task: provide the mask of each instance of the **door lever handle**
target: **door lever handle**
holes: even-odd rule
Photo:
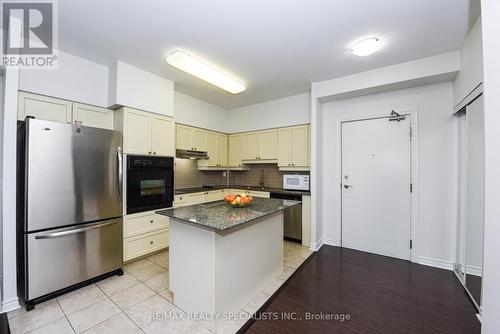
[[[343,187],[346,189],[350,188],[352,186],[348,184],[344,184]]]

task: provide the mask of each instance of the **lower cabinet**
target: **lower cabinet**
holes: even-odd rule
[[[227,193],[226,189],[219,190],[215,190],[202,192],[191,193],[179,195],[175,195],[174,202],[174,207],[180,207],[198,204],[215,201],[222,200]]]
[[[148,212],[140,213],[124,216],[123,237],[123,251],[124,261],[128,261],[133,259],[162,249],[168,247],[169,241],[169,221],[168,217],[155,214],[153,210]]]

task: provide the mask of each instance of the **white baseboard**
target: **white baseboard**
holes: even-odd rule
[[[448,270],[453,270],[453,263],[447,261],[420,256],[419,259],[419,264]]]
[[[320,249],[324,242],[323,243],[323,239],[320,239],[319,241],[315,243],[311,242],[310,249],[310,250],[314,251],[318,251]]]
[[[15,298],[5,301],[2,302],[1,313],[5,313],[20,308],[21,306],[18,298]]]
[[[468,274],[477,276],[482,277],[482,272],[483,274],[482,268],[474,266],[466,266],[466,273]]]
[[[325,238],[323,238],[323,244],[327,245],[340,247],[340,246],[339,242],[335,239]]]

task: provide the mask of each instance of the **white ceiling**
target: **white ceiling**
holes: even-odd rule
[[[244,0],[151,0],[147,1],[127,0],[60,0],[59,5],[59,46],[61,50],[107,65],[118,59],[175,81],[176,90],[228,109],[310,91],[310,82],[324,80],[459,49],[478,10],[470,8],[469,0]],[[248,89],[239,95],[232,95],[168,66],[163,56],[175,48],[181,48],[214,64],[246,82]],[[371,36],[380,37],[386,47],[370,57],[357,57],[349,53],[348,48],[354,41]]]

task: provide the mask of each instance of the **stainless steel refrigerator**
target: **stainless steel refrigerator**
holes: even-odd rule
[[[28,118],[18,126],[18,272],[19,290],[29,310],[37,303],[93,281],[104,275],[121,274],[122,258],[122,146],[122,134],[117,131],[32,119]]]

